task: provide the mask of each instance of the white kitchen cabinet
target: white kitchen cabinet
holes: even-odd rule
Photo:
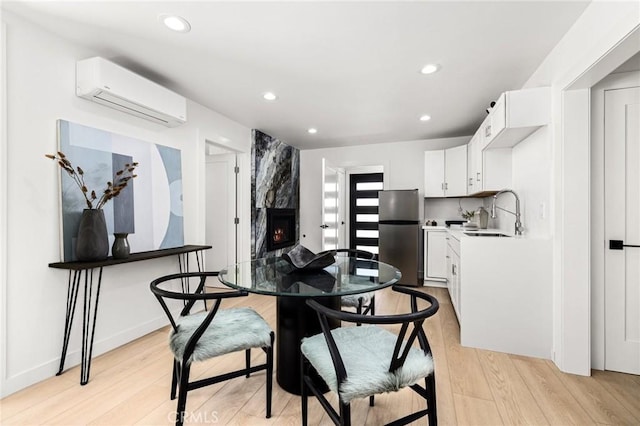
[[[424,197],[444,197],[445,169],[445,150],[435,150],[433,151],[425,151],[425,188]]]
[[[482,178],[482,152],[480,148],[480,132],[478,131],[472,138],[468,144],[467,153],[467,193],[469,195],[483,191]]]
[[[552,327],[552,290],[551,286],[552,260],[552,240],[521,237],[502,238],[498,237],[470,237],[461,232],[456,232],[461,235],[459,257],[452,254],[452,266],[458,261],[452,285],[452,300],[460,325],[460,341],[462,346],[547,359],[552,357],[553,338]]]
[[[447,231],[443,228],[428,229],[427,227],[424,231],[424,279],[427,281],[445,281],[447,276],[446,256],[447,252]]]
[[[453,295],[454,292],[453,287],[454,282],[453,281],[453,276],[452,272],[453,270],[452,265],[452,261],[453,255],[451,246],[447,243],[447,253],[446,257],[447,273],[447,288],[452,305],[454,300]],[[451,236],[447,236],[447,241],[450,240]],[[457,317],[457,312],[456,315]]]
[[[447,265],[448,269],[447,274],[447,286],[453,308],[460,324],[462,322],[461,311],[461,281],[460,242],[452,234],[448,234],[447,245]]]
[[[457,197],[467,195],[467,145],[460,146],[443,150],[425,151],[425,197]]]
[[[445,150],[445,195],[449,197],[467,196],[467,145],[463,145]]]
[[[491,127],[491,118],[490,114],[485,117],[483,122],[477,131],[478,139],[479,140],[478,145],[480,151],[484,151],[489,143],[489,139],[485,136],[487,129]]]
[[[546,87],[511,91],[507,91],[500,96],[489,115],[482,124],[481,129],[484,139],[482,149],[494,149],[511,147],[524,139],[540,127],[549,124],[551,103],[550,88]]]
[[[446,261],[447,288],[460,328],[460,342],[462,346],[540,358],[550,359],[552,352],[552,299],[551,282],[552,260],[551,239],[541,239],[522,237],[488,237],[469,236],[464,230],[449,229],[446,234],[447,248]]]
[[[489,192],[495,192],[505,188],[511,187],[512,177],[512,148],[493,149],[482,151],[481,146],[484,138],[479,130],[471,140],[468,145],[468,195],[472,195]]]

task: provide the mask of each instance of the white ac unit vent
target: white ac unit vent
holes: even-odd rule
[[[170,127],[175,127],[185,123],[187,118],[185,98],[131,71],[100,57],[95,57],[78,61],[76,68],[76,95],[136,116]]]

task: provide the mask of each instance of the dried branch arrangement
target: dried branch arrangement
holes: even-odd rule
[[[129,164],[125,164],[123,169],[116,172],[112,181],[108,181],[106,189],[98,196],[94,189],[89,191],[85,183],[85,174],[83,170],[80,166],[74,167],[62,151],[55,154],[45,154],[46,157],[56,161],[61,168],[66,171],[80,189],[85,199],[86,203],[88,209],[100,209],[110,200],[118,196],[123,189],[127,186],[129,181],[137,176],[134,172],[139,163],[135,162]]]

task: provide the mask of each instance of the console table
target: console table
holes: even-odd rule
[[[115,259],[111,257],[101,261],[80,261],[51,263],[47,266],[52,268],[69,270],[67,301],[62,352],[59,370],[56,375],[60,375],[63,371],[71,331],[73,323],[79,287],[84,280],[83,323],[81,358],[81,371],[80,384],[85,385],[89,379],[95,328],[103,267],[171,256],[178,255],[179,268],[180,272],[189,272],[189,253],[194,253],[198,271],[202,271],[203,265],[202,251],[212,248],[207,245],[187,245],[181,247],[133,253],[127,259]],[[94,273],[97,269],[97,278],[94,286]],[[189,284],[183,281],[183,287]]]

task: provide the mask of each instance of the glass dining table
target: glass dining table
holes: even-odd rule
[[[300,343],[302,338],[321,333],[320,325],[315,311],[306,304],[306,300],[311,298],[328,307],[340,309],[342,296],[363,293],[377,290],[390,286],[400,280],[401,272],[393,266],[376,261],[336,255],[334,263],[322,269],[308,270],[297,269],[281,257],[261,258],[228,266],[219,272],[219,281],[232,288],[264,295],[275,296],[277,305],[276,356],[277,365],[276,378],[279,385],[289,393],[300,394]],[[332,328],[340,327],[340,321],[331,324]]]

